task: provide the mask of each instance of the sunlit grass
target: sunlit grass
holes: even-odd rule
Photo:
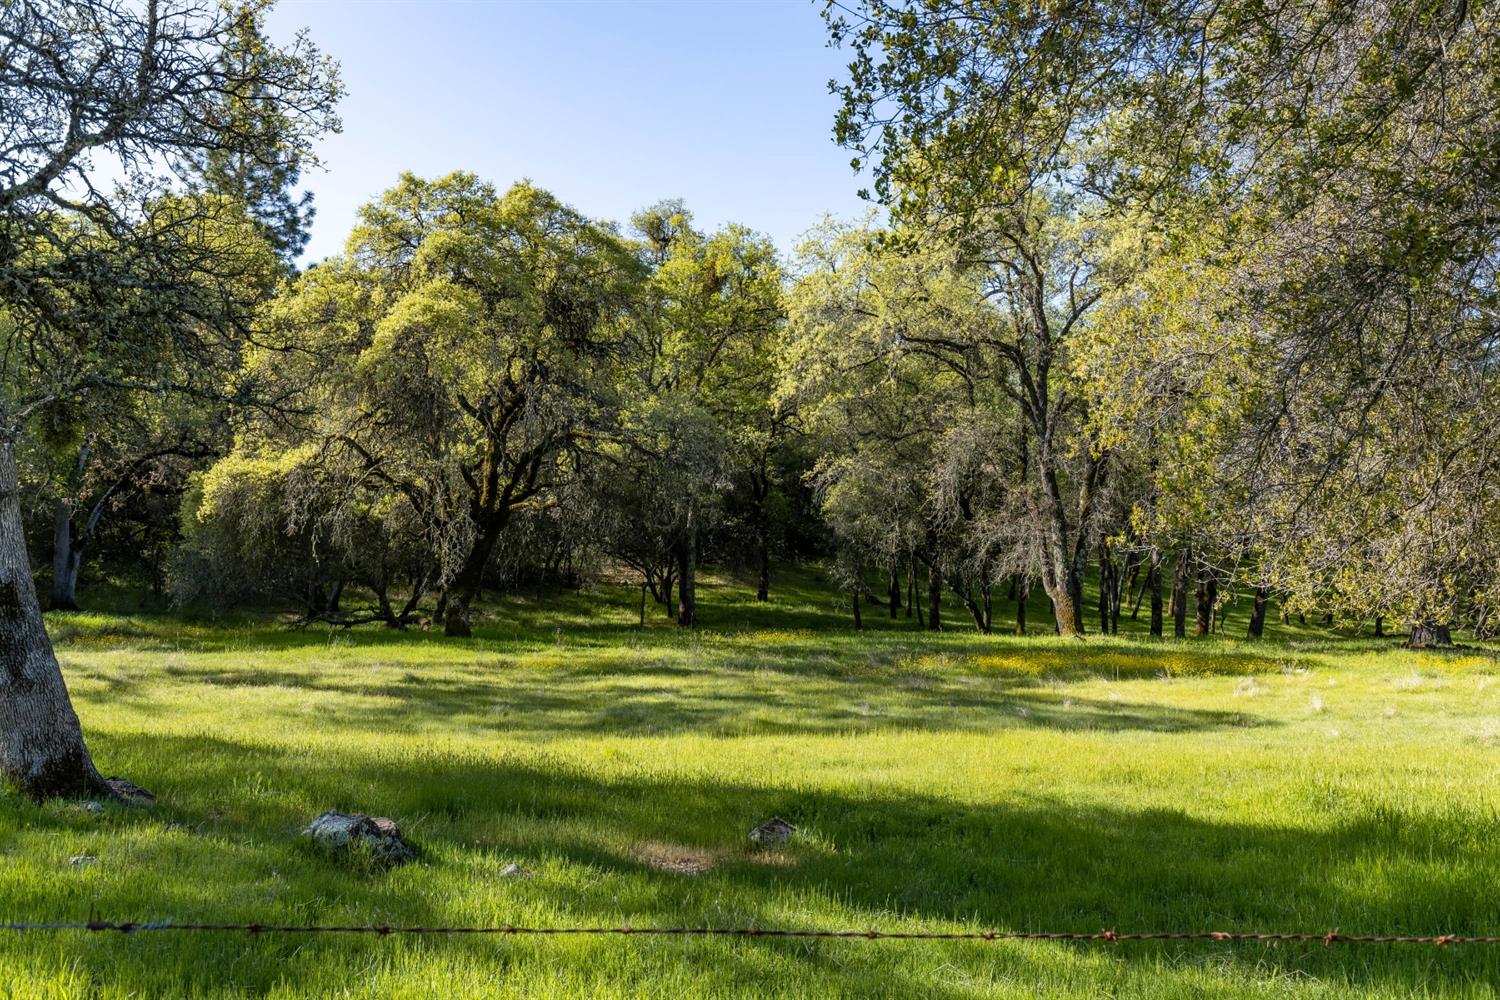
[[[244,613],[213,619],[137,613],[63,615],[48,620],[100,767],[147,785],[163,800],[151,811],[0,799],[0,917],[440,923],[682,924],[950,929],[1287,929],[1466,934],[1500,933],[1500,664],[1483,650],[1431,655],[1299,628],[1257,646],[1224,639],[1150,642],[1136,623],[1120,639],[978,636],[956,617],[935,637],[871,610],[859,635],[813,574],[793,575],[765,607],[732,579],[709,579],[700,633],[635,624],[635,595],[624,590],[499,600],[471,641],[420,632],[293,630]],[[229,936],[0,937],[0,995],[20,997],[989,996],[1493,996],[1500,952],[1462,948],[1180,945],[949,944],[691,940],[257,939]],[[296,830],[328,807],[393,815],[423,851],[419,863],[382,874],[353,872],[303,847]],[[753,850],[746,831],[773,814],[800,826],[789,849]],[[531,877],[502,877],[513,862]]]

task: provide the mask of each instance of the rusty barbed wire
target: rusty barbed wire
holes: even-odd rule
[[[1104,930],[1093,932],[1037,931],[903,931],[736,927],[538,926],[298,925],[252,923],[204,923],[165,921],[117,921],[91,920],[84,922],[0,922],[0,931],[18,932],[45,931],[113,932],[123,934],[166,932],[219,932],[260,934],[365,934],[383,937],[398,935],[588,936],[642,936],[955,941],[1055,941],[1109,943],[1159,941],[1203,941],[1225,943],[1282,943],[1359,944],[1500,945],[1500,937],[1450,934],[1426,935],[1357,935],[1338,932],[1159,931],[1135,932]]]

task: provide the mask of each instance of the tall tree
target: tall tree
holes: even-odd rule
[[[698,232],[680,203],[666,202],[638,214],[634,222],[650,272],[632,327],[639,346],[625,376],[624,433],[633,440],[619,459],[660,488],[647,509],[638,510],[624,547],[635,548],[649,524],[666,533],[655,536],[670,550],[679,624],[696,625],[696,567],[709,532],[722,514],[725,498],[737,481],[748,481],[754,504],[752,520],[763,579],[768,570],[771,465],[785,428],[784,417],[770,404],[775,375],[775,340],[782,319],[782,277],[774,246],[767,239],[733,224],[711,235]]]
[[[297,192],[305,152],[294,144],[279,142],[296,110],[287,108],[284,101],[268,89],[268,74],[275,71],[275,63],[289,56],[269,43],[263,32],[267,3],[259,0],[233,7],[229,32],[219,62],[225,84],[212,109],[217,120],[229,123],[237,132],[264,137],[252,147],[246,143],[233,147],[223,145],[196,151],[190,160],[199,186],[207,192],[232,198],[244,207],[287,268],[294,267],[308,240],[315,212],[312,191]]]
[[[298,355],[269,352],[254,358],[250,370],[295,397],[303,417],[289,425],[272,422],[241,444],[250,456],[314,445],[396,495],[430,528],[434,580],[443,590],[444,629],[450,636],[471,634],[471,612],[500,539],[520,511],[553,503],[557,489],[578,476],[580,454],[611,432],[617,407],[615,368],[629,348],[624,325],[644,274],[636,255],[611,229],[593,222],[534,185],[519,183],[502,195],[471,174],[457,173],[432,181],[409,175],[363,210],[346,255],[309,270],[274,314],[266,333],[273,343],[299,343]]]
[[[237,224],[243,214],[217,199],[168,197],[173,167],[205,151],[242,149],[270,154],[269,142],[302,150],[334,121],[331,110],[339,91],[335,70],[303,36],[253,71],[265,100],[285,110],[279,135],[218,117],[216,96],[232,86],[222,57],[231,44],[233,17],[227,12],[171,0],[122,5],[85,0],[16,0],[0,22],[0,220],[0,676],[0,775],[32,796],[109,792],[89,756],[44,626],[32,581],[18,499],[17,440],[31,421],[46,412],[82,413],[92,395],[113,392],[224,393],[223,383],[206,384],[200,373],[221,370],[204,357],[234,350],[246,320],[238,285],[242,276],[262,273],[264,243]],[[106,190],[89,171],[94,153],[118,163],[127,181]]]

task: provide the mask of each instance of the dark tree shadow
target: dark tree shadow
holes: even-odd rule
[[[592,664],[586,671],[445,667],[438,677],[414,669],[393,669],[355,679],[314,668],[188,665],[163,667],[165,674],[196,684],[234,688],[288,688],[348,697],[324,726],[376,732],[414,722],[452,724],[544,740],[564,734],[654,735],[687,732],[714,734],[814,734],[852,731],[917,730],[980,732],[1020,728],[1178,733],[1275,726],[1276,721],[1244,712],[1068,696],[1029,674],[950,675],[889,670],[851,674],[834,670],[784,671],[785,682],[749,688],[740,680],[712,684],[716,668],[693,669],[620,658]],[[153,699],[147,679],[103,676],[113,702],[149,710]]]
[[[544,874],[508,888],[523,912],[543,911],[565,923],[911,926],[1083,931],[1106,929],[1340,930],[1346,933],[1492,933],[1500,923],[1500,823],[1493,814],[1451,808],[1447,815],[1375,805],[1336,824],[1281,825],[1211,821],[1174,809],[1134,810],[1036,795],[971,805],[883,785],[847,792],[690,779],[600,778],[577,768],[482,762],[443,756],[310,756],[208,738],[132,738],[105,750],[178,765],[153,779],[165,803],[152,813],[113,811],[105,822],[141,827],[177,825],[163,846],[129,859],[139,878],[108,883],[91,898],[51,891],[9,901],[13,919],[105,917],[443,923],[473,919],[464,896],[493,889],[475,873],[487,859],[511,858]],[[1177,944],[1110,945],[1104,965],[1088,973],[1102,992],[1126,978],[1215,964],[1234,976],[1308,975],[1336,988],[1442,995],[1500,980],[1500,954],[1493,949]],[[184,961],[179,942],[164,937],[60,942],[95,982],[161,996],[164,982],[253,992],[313,975],[330,961],[360,970],[392,948],[457,952],[478,963],[494,959],[495,943],[452,940],[417,942],[216,939]],[[789,969],[887,984],[887,995],[951,995],[889,944],[760,942],[505,945],[510,962],[591,961],[613,947],[642,948],[658,967],[695,955],[722,991],[745,991],[794,980]],[[424,852],[421,864],[382,875],[357,876],[296,844],[295,828],[322,807],[381,811],[406,824]],[[1073,946],[929,946],[910,953],[1044,981],[1074,959]],[[745,832],[772,814],[800,827],[791,847],[768,855],[751,849]],[[8,803],[18,823],[59,830],[94,821],[78,812]],[[686,875],[660,863],[661,852],[675,850],[708,860],[700,874]]]

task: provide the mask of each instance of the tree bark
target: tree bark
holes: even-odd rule
[[[1153,546],[1151,554],[1146,586],[1150,593],[1150,636],[1157,638],[1163,638],[1163,622],[1162,554],[1159,548]]]
[[[0,777],[34,799],[71,795],[112,795],[89,755],[58,664],[48,638],[32,579],[22,522],[14,442],[0,442]]]
[[[479,530],[475,542],[449,587],[444,624],[444,634],[451,637],[468,637],[472,635],[471,608],[482,586],[484,572],[508,518],[509,510],[503,509],[483,517],[478,526]]]
[[[770,571],[770,522],[768,506],[770,490],[770,480],[763,455],[760,466],[752,477],[752,498],[754,506],[753,522],[755,530],[758,566],[757,601],[766,603],[769,599]]]
[[[690,512],[687,528],[678,549],[678,592],[679,596],[677,622],[680,627],[695,628],[698,623],[696,615],[696,574],[697,546],[696,527]]]
[[[1200,637],[1208,635],[1212,632],[1213,619],[1217,595],[1217,580],[1211,567],[1200,561],[1197,587],[1196,634]]]
[[[902,601],[902,587],[897,566],[893,560],[889,568],[888,592],[889,596],[889,609],[890,617],[894,619],[899,617]]]
[[[1254,597],[1248,632],[1248,638],[1255,639],[1262,639],[1268,603],[1268,589],[1264,587],[1256,587]]]
[[[1030,579],[1023,576],[1019,585],[1016,589],[1016,636],[1022,636],[1026,635],[1027,605],[1030,589]]]
[[[1190,552],[1188,548],[1183,548],[1180,554],[1174,577],[1172,597],[1172,612],[1174,623],[1174,638],[1186,638],[1187,593],[1187,582],[1190,571]]]
[[[852,610],[855,630],[862,630],[863,626],[862,622],[860,588],[857,584],[852,594]]]
[[[1101,635],[1110,635],[1111,612],[1116,581],[1115,576],[1117,571],[1107,546],[1101,549],[1100,562],[1099,601],[1098,606]]]
[[[1414,649],[1431,648],[1444,648],[1453,646],[1449,624],[1426,620],[1421,620],[1413,624],[1407,646]]]
[[[54,514],[54,530],[51,586],[49,596],[49,606],[55,610],[79,610],[76,595],[76,591],[83,550],[75,544],[71,506],[61,497],[56,503]]]
[[[940,622],[940,610],[942,587],[941,567],[939,562],[940,556],[934,551],[929,568],[927,630],[932,631],[939,631],[941,627]]]

